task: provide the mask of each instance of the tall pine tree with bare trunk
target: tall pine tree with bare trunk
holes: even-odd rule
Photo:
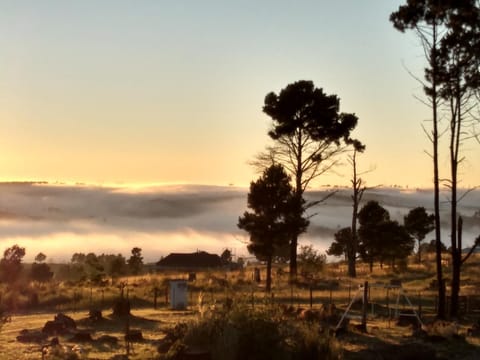
[[[441,270],[439,244],[440,222],[438,211],[438,115],[440,103],[446,105],[449,120],[447,131],[449,138],[449,148],[450,178],[446,181],[450,191],[450,228],[452,269],[450,317],[458,316],[458,299],[460,288],[461,265],[467,258],[462,258],[461,237],[461,222],[458,218],[457,206],[462,197],[458,195],[458,169],[464,159],[461,149],[464,142],[479,135],[467,130],[472,121],[471,112],[478,104],[478,93],[480,86],[480,0],[463,0],[459,1],[447,0],[440,1],[432,0],[408,0],[406,5],[400,7],[398,11],[391,15],[391,19],[397,29],[403,31],[407,28],[415,29],[423,43],[429,66],[426,70],[426,79],[428,84],[424,86],[432,105],[434,130],[430,138],[434,144],[435,220],[437,247],[437,272],[440,302],[437,315],[443,318],[445,314],[444,293]]]
[[[306,209],[319,203],[315,202],[306,203],[302,196],[311,182],[337,165],[340,160],[339,156],[345,152],[347,144],[351,141],[350,134],[357,124],[358,118],[353,114],[339,113],[340,101],[336,95],[328,95],[320,88],[316,88],[312,81],[298,81],[288,85],[277,94],[272,92],[265,97],[263,111],[272,118],[273,125],[269,135],[276,143],[265,156],[283,165],[287,171],[293,178],[295,199],[295,219],[291,222],[300,224]],[[292,227],[290,243],[290,273],[291,279],[296,278],[297,272],[297,253],[298,237],[306,229],[299,226],[296,231]]]
[[[365,146],[355,139],[352,143],[353,147],[353,154],[349,157],[349,161],[352,167],[353,172],[351,181],[353,192],[351,196],[353,209],[352,211],[351,236],[350,242],[347,245],[347,251],[348,273],[349,277],[356,277],[356,264],[358,249],[358,240],[357,225],[359,206],[366,188],[363,179],[361,178],[357,168],[357,155],[365,150]]]
[[[427,100],[427,104],[432,108],[432,128],[430,132],[424,128],[425,132],[432,144],[434,196],[435,234],[436,252],[436,266],[438,289],[438,295],[437,318],[445,318],[445,289],[442,270],[441,251],[442,246],[441,239],[440,200],[439,167],[439,140],[440,136],[438,111],[440,105],[439,88],[439,50],[441,35],[441,30],[444,19],[445,10],[447,6],[440,1],[432,0],[407,0],[406,5],[399,6],[399,9],[391,14],[390,19],[396,29],[403,32],[408,29],[414,30],[421,41],[427,62],[427,66],[425,70],[425,76],[426,82],[422,82]]]
[[[450,190],[451,228],[450,234],[451,240],[452,275],[450,316],[455,319],[458,315],[461,267],[467,258],[462,258],[462,222],[457,210],[458,203],[462,197],[458,189],[460,181],[458,171],[465,158],[463,148],[466,142],[476,136],[475,127],[479,120],[470,114],[474,108],[480,106],[475,94],[480,88],[480,1],[472,0],[456,1],[446,12],[446,30],[441,42],[439,51],[440,95],[445,101],[448,107],[449,119],[448,129],[449,145],[450,178],[447,184]],[[476,242],[473,247],[477,246]]]

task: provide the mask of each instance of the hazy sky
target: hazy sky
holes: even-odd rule
[[[369,184],[431,186],[431,161],[423,152],[431,148],[421,129],[421,122],[429,118],[429,111],[412,96],[422,94],[421,86],[407,74],[405,67],[422,77],[423,52],[414,35],[395,32],[387,18],[403,1],[398,0],[302,1],[160,1],[87,1],[14,1],[0,0],[0,180],[40,180],[97,184],[163,183],[226,184],[246,185],[256,176],[246,163],[269,143],[267,132],[271,120],[261,112],[264,96],[271,91],[277,92],[290,83],[302,79],[313,80],[316,86],[341,97],[341,111],[357,113],[359,122],[355,135],[367,145],[367,151],[360,160],[364,168],[376,167],[367,177]],[[480,145],[472,144],[466,147],[469,160],[462,171],[463,187],[480,183]],[[349,168],[338,168],[338,175],[322,178],[321,183],[348,184]],[[446,176],[447,160],[442,158],[442,177]]]

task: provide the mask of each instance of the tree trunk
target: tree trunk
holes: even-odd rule
[[[451,295],[450,318],[457,318],[458,316],[459,297],[460,289],[461,262],[461,245],[463,221],[461,217],[458,220],[458,241],[457,248],[454,254],[452,248],[452,274],[451,291]]]
[[[356,277],[356,251],[355,254],[352,248],[352,251],[349,252],[348,261],[348,276],[354,278]]]
[[[421,241],[422,240],[418,239],[418,263],[421,264]]]
[[[441,319],[445,319],[445,288],[441,285],[443,282],[443,276],[441,258],[441,231],[439,195],[440,191],[439,187],[438,144],[439,139],[438,126],[438,118],[437,109],[438,105],[437,82],[438,71],[437,67],[437,30],[435,20],[433,23],[433,45],[431,51],[430,63],[432,67],[432,92],[433,126],[433,132],[432,136],[433,148],[434,178],[434,201],[435,231],[437,283],[438,283],[438,300],[437,317]]]
[[[293,235],[290,244],[290,261],[289,265],[290,277],[290,281],[293,282],[296,280],[297,276],[297,255],[298,235]]]
[[[269,256],[267,260],[267,265],[266,284],[266,292],[271,292],[271,274],[272,260],[272,256]]]
[[[302,139],[302,135],[300,130],[297,135],[297,140],[299,145],[297,157],[296,161],[297,165],[295,180],[295,189],[297,220],[299,224],[303,213],[303,207],[302,203],[303,195],[302,179],[303,175],[302,166],[302,153],[301,149]],[[296,281],[297,276],[297,253],[298,239],[299,233],[294,233],[291,240],[290,245],[290,282]]]
[[[352,157],[353,175],[352,183],[353,185],[353,193],[352,197],[353,203],[353,207],[351,229],[351,243],[348,247],[348,275],[353,278],[357,277],[356,276],[356,260],[358,244],[357,233],[356,225],[357,227],[358,210],[359,202],[363,192],[360,188],[361,184],[361,180],[357,179],[356,158],[356,149],[355,149]]]

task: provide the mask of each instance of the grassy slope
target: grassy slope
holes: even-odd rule
[[[198,282],[189,285],[190,312],[169,311],[165,305],[163,293],[159,297],[159,310],[152,310],[152,288],[163,282],[163,276],[145,276],[128,279],[134,316],[131,320],[131,328],[141,328],[146,341],[141,344],[135,344],[132,359],[152,359],[156,353],[156,342],[163,337],[162,330],[180,321],[187,321],[193,319],[197,310],[197,296],[203,292],[203,300],[206,306],[223,303],[229,297],[252,303],[253,306],[260,306],[272,297],[265,298],[260,285],[250,283],[250,270],[243,273],[214,273],[198,274]],[[29,313],[12,315],[11,322],[4,325],[0,333],[0,349],[1,359],[40,359],[40,345],[18,343],[15,339],[21,329],[40,330],[47,320],[52,320],[56,312],[63,311],[78,321],[80,328],[90,329],[94,339],[104,334],[112,335],[122,339],[125,327],[125,323],[108,316],[110,297],[100,302],[100,288],[92,290],[92,304],[89,298],[90,288],[78,288],[74,289],[61,288],[63,293],[74,292],[84,293],[83,301],[77,302],[72,306],[64,305],[54,309],[50,308],[47,313]],[[322,276],[326,279],[339,281],[339,288],[331,292],[327,289],[313,291],[314,308],[331,298],[338,307],[345,307],[349,300],[356,292],[357,286],[367,279],[371,283],[388,283],[391,278],[400,278],[409,297],[415,305],[421,300],[423,312],[427,319],[433,317],[435,291],[428,289],[430,281],[434,279],[434,272],[428,262],[421,266],[412,264],[406,273],[393,273],[388,268],[382,269],[377,268],[371,275],[360,265],[361,276],[353,282],[344,276],[345,269],[342,265],[334,264],[329,265]],[[411,328],[399,327],[383,318],[372,316],[368,322],[369,334],[353,333],[341,338],[347,359],[368,358],[372,356],[371,349],[380,349],[391,344],[415,344],[419,341],[411,337],[412,332]],[[466,341],[454,340],[435,345],[439,354],[449,359],[480,358],[480,342],[478,338],[468,337]],[[286,276],[276,276],[273,283],[274,301],[278,303],[292,304],[296,306],[309,307],[309,289],[291,288],[286,282]],[[480,256],[476,255],[466,267],[463,279],[466,286],[461,289],[463,294],[480,295]],[[125,354],[125,343],[121,340],[117,346],[91,344],[83,346],[89,351],[89,359],[108,359],[114,354]],[[90,306],[103,307],[106,320],[94,326],[85,320]],[[372,302],[376,303],[376,311],[385,307],[386,301],[386,290],[380,287],[371,290],[370,295]],[[468,326],[478,319],[478,315],[473,314],[465,318],[460,325],[460,334],[465,333]],[[395,301],[395,294],[389,293],[390,305]],[[117,291],[113,288],[104,290],[114,295]],[[62,344],[69,343],[67,338],[59,338]],[[183,274],[175,274],[170,277],[186,276]],[[420,346],[433,346],[422,342]]]

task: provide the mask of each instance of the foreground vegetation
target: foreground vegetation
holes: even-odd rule
[[[13,289],[3,285],[1,301],[5,309],[16,293],[16,308],[10,308],[6,315],[8,320],[0,331],[0,351],[6,359],[39,359],[43,345],[50,344],[54,335],[37,342],[19,342],[15,339],[24,329],[40,333],[46,322],[61,312],[73,318],[77,325],[76,331],[88,333],[93,340],[82,342],[75,340],[72,333],[57,335],[62,350],[45,358],[94,359],[109,359],[129,353],[129,359],[180,359],[188,351],[215,359],[341,359],[380,358],[381,354],[392,353],[391,358],[406,359],[418,352],[418,344],[424,349],[423,358],[475,359],[480,354],[480,339],[475,334],[480,314],[480,302],[478,298],[480,286],[480,257],[475,255],[465,270],[461,295],[469,296],[468,308],[457,323],[438,327],[431,325],[435,316],[435,271],[432,259],[426,254],[420,266],[413,257],[403,270],[375,267],[373,273],[369,273],[369,264],[359,264],[357,280],[346,278],[347,267],[344,263],[327,264],[317,278],[300,278],[294,286],[289,284],[286,269],[273,267],[272,293],[266,294],[264,280],[259,283],[253,281],[253,268],[249,267],[235,271],[209,271],[197,273],[196,280],[188,283],[188,306],[184,311],[170,310],[166,292],[169,279],[188,278],[186,273],[145,274],[120,278],[96,284],[88,280],[73,282],[31,282],[23,289]],[[392,279],[400,280],[415,309],[421,312],[426,334],[419,333],[415,326],[400,327],[396,325],[395,313],[397,296],[395,288],[380,286],[370,288],[367,333],[361,332],[356,325],[360,307],[354,304],[349,325],[343,332],[333,332],[341,315],[354,296],[359,293],[358,286],[366,280],[371,284],[389,284]],[[113,315],[113,309],[121,297],[122,289],[124,298],[128,298],[131,308],[130,316]],[[126,344],[125,339],[127,328],[131,330],[141,330],[143,341]],[[100,310],[103,318],[95,319],[90,316],[92,309]],[[401,297],[398,308],[402,311],[411,310]],[[105,342],[101,339],[106,335],[116,338],[117,342]],[[63,346],[76,347],[77,353],[65,350]],[[262,280],[267,270],[260,266]]]

